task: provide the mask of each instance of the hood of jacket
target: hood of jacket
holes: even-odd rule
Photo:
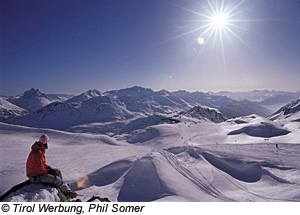
[[[36,151],[40,150],[44,152],[45,152],[45,147],[41,144],[43,143],[35,142],[32,146],[31,148],[34,152],[36,149]]]

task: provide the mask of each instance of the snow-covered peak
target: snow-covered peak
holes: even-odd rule
[[[139,98],[144,96],[148,96],[154,94],[154,91],[150,89],[141,87],[139,86],[134,86],[134,87],[117,90],[110,91],[106,92],[113,95],[117,95],[119,97],[128,97],[128,96],[132,98]]]
[[[183,114],[186,116],[187,116],[195,118],[202,120],[207,120],[218,123],[220,122],[224,122],[226,119],[222,114],[213,109],[201,107],[200,106],[196,106],[194,107],[188,111]]]
[[[43,93],[42,93],[37,89],[32,88],[29,90],[24,92],[23,97],[27,98],[38,97],[47,97],[47,95]]]
[[[161,95],[164,96],[162,95],[166,96],[170,95],[170,92],[166,90],[159,90],[161,91],[157,91],[156,93],[157,95]]]
[[[24,93],[23,95],[11,98],[8,101],[31,112],[32,112],[36,111],[45,106],[53,102],[60,101],[60,99],[58,98],[49,97],[49,96],[43,93],[42,93],[37,89],[31,88],[31,89],[25,92]]]
[[[275,113],[269,117],[271,120],[282,119],[289,118],[296,115],[299,115],[300,118],[300,99],[298,99],[298,100],[288,104],[285,106],[281,108]]]
[[[55,102],[48,105],[42,108],[35,112],[23,116],[10,119],[4,122],[15,124],[23,125],[33,127],[37,127],[57,129],[64,130],[71,128],[70,127],[88,123],[99,122],[113,122],[117,120],[124,120],[130,118],[134,116],[134,114],[127,110],[125,105],[116,98],[110,95],[103,95],[84,100],[85,101],[71,102]]]
[[[293,113],[299,112],[300,110],[300,99],[296,100],[298,101],[293,102],[289,105],[287,106],[289,107],[285,108],[284,113],[284,115],[289,115]]]
[[[90,90],[81,94],[70,99],[65,102],[69,103],[80,102],[87,100],[88,100],[95,97],[102,96],[103,94],[99,91],[95,89],[91,90]]]
[[[90,90],[83,94],[89,97],[95,97],[103,95],[101,93],[101,92],[95,89],[91,90]]]
[[[117,98],[117,97],[107,94],[102,94],[97,96],[89,98],[82,102],[82,104],[87,106],[96,105],[94,106],[101,104],[108,104],[118,106],[124,106],[126,105]]]
[[[28,113],[28,111],[11,103],[7,101],[3,98],[0,97],[0,121],[2,121],[8,118],[11,118],[17,116],[23,115],[27,113]]]
[[[113,91],[108,92],[106,93],[117,97],[120,101],[124,103],[129,111],[137,112],[141,112],[146,114],[161,113],[168,113],[181,111],[177,107],[182,104],[186,105],[183,101],[170,95],[169,91],[164,91],[154,92],[153,90],[136,86],[135,87]]]

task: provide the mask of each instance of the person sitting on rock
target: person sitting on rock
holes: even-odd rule
[[[29,155],[26,164],[26,175],[32,183],[47,183],[55,185],[67,198],[75,198],[79,195],[76,193],[71,191],[70,187],[71,186],[63,181],[61,171],[58,169],[51,168],[50,166],[46,164],[45,153],[46,149],[48,149],[48,147],[49,137],[45,134],[44,134],[38,139],[40,140],[36,142],[32,145],[30,154]]]

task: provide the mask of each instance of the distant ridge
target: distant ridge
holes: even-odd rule
[[[244,116],[255,114],[265,117],[273,113],[271,111],[263,107],[259,103],[246,100],[234,100],[226,96],[200,92],[190,92],[182,90],[172,92],[165,90],[154,91],[149,88],[144,88],[140,86],[135,86],[128,88],[101,92],[96,89],[92,89],[72,97],[60,97],[59,95],[42,93],[37,89],[32,88],[20,96],[5,98],[1,98],[5,101],[10,102],[17,107],[21,107],[27,111],[12,115],[9,117],[1,117],[2,121],[9,123],[34,127],[52,128],[62,130],[68,130],[77,127],[75,130],[80,132],[80,127],[86,124],[93,123],[110,123],[114,132],[124,130],[123,125],[139,119],[155,119],[150,116],[157,115],[161,115],[162,118],[168,118],[173,115],[184,114],[188,117],[215,122],[221,122],[228,118]],[[107,131],[109,129],[99,125],[98,131]]]

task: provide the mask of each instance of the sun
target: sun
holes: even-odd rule
[[[216,38],[220,39],[222,46],[225,38],[230,41],[234,38],[236,38],[245,45],[250,48],[248,44],[236,33],[234,29],[239,29],[241,22],[246,22],[252,20],[236,18],[244,11],[240,9],[241,5],[246,1],[244,0],[237,0],[234,4],[232,1],[222,0],[207,0],[205,5],[205,1],[201,4],[199,10],[190,9],[173,3],[168,3],[172,5],[188,12],[191,14],[196,14],[199,18],[194,21],[200,23],[195,28],[187,31],[179,35],[169,39],[165,42],[175,39],[197,32],[201,32],[198,38],[204,38],[207,45],[213,38],[213,42],[216,42]],[[199,43],[197,39],[195,40]]]
[[[222,50],[224,53],[224,45],[225,39],[231,43],[232,39],[235,38],[245,45],[249,48],[252,49],[235,31],[234,29],[241,29],[241,26],[238,26],[243,22],[247,22],[252,20],[236,18],[244,11],[239,8],[244,2],[246,0],[241,0],[235,3],[235,4],[230,1],[220,0],[207,0],[208,7],[203,6],[204,14],[196,11],[192,11],[199,16],[199,19],[201,24],[197,31],[202,31],[199,37],[206,38],[207,43],[213,38],[215,43],[217,37],[219,38]]]
[[[168,2],[172,6],[179,8],[191,14],[196,15],[194,19],[187,23],[187,28],[179,34],[165,40],[161,44],[190,35],[194,35],[194,41],[190,45],[196,44],[200,46],[197,56],[206,51],[210,50],[221,54],[223,61],[224,68],[226,68],[226,59],[227,53],[233,50],[237,51],[237,47],[241,43],[254,52],[253,48],[241,37],[238,35],[241,29],[244,33],[246,29],[243,24],[244,23],[256,21],[262,21],[257,19],[250,19],[244,18],[243,13],[247,10],[247,6],[242,6],[246,0],[204,0],[198,3],[199,7],[188,8],[174,3]]]
[[[250,45],[239,36],[239,30],[244,30],[242,22],[246,22],[261,21],[256,19],[247,19],[243,18],[243,12],[247,10],[241,5],[247,0],[234,0],[236,1],[228,0],[204,0],[198,5],[201,7],[192,9],[174,3],[168,2],[168,3],[185,11],[191,14],[195,14],[196,19],[191,20],[192,25],[188,24],[186,26],[193,26],[193,28],[188,28],[188,30],[184,31],[180,34],[176,35],[173,37],[167,39],[160,43],[161,44],[177,39],[181,38],[185,36],[198,33],[194,40],[198,45],[202,46],[201,50],[207,50],[206,46],[207,48],[216,47],[222,52],[224,63],[225,61],[225,51],[230,44],[234,50],[235,49],[234,44],[235,45],[237,40],[238,41],[243,44],[251,50],[254,50]]]
[[[229,19],[229,15],[228,15],[224,13],[218,13],[214,14],[211,18],[210,22],[210,26],[215,30],[222,30],[228,27],[229,21],[230,21]]]

